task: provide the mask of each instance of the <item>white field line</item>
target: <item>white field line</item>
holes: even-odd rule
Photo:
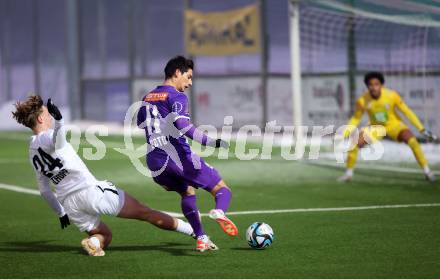
[[[243,215],[264,214],[269,214],[290,213],[313,212],[322,212],[345,211],[351,211],[366,210],[381,209],[404,208],[430,207],[440,207],[440,203],[428,203],[426,204],[407,204],[385,205],[359,206],[347,207],[323,208],[304,208],[292,209],[270,210],[244,211],[232,212],[228,212],[227,216],[228,215]],[[206,216],[208,214],[201,214],[202,216]]]
[[[28,194],[37,195],[39,196],[40,194],[38,190],[31,189],[23,187],[11,185],[0,183],[0,189],[2,189],[17,192],[24,193]]]
[[[348,207],[321,208],[303,208],[291,209],[269,210],[243,211],[232,212],[228,212],[228,215],[244,215],[267,214],[296,213],[311,212],[327,212],[350,211],[382,209],[409,208],[436,207],[440,207],[440,203],[425,203],[423,204],[407,204],[385,205],[358,206]],[[0,189],[29,194],[36,195],[40,195],[39,191],[26,188],[18,186],[10,185],[0,183]],[[174,217],[183,217],[183,214],[175,212],[162,211]],[[201,214],[201,216],[208,216],[208,214]]]

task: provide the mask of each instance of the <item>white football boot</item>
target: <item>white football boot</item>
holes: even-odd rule
[[[197,243],[196,250],[200,252],[203,252],[209,250],[218,250],[219,248],[212,242],[208,236],[204,235],[197,238]]]
[[[103,249],[99,247],[96,247],[89,238],[86,238],[81,241],[81,244],[84,250],[91,256],[105,256],[105,253]]]
[[[433,172],[431,171],[427,173],[425,173],[425,179],[430,182],[435,182],[436,180],[436,178]]]
[[[338,178],[337,181],[339,182],[343,182],[347,183],[352,181],[353,177],[353,170],[351,169],[347,169],[344,175]]]

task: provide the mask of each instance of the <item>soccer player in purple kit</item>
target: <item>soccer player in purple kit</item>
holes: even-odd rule
[[[190,116],[188,108],[188,98],[183,92],[192,85],[193,70],[194,66],[193,61],[182,56],[177,56],[168,61],[164,70],[165,74],[164,84],[158,87],[143,97],[143,102],[137,116],[137,123],[139,127],[145,129],[147,144],[147,166],[152,172],[153,180],[168,191],[174,191],[180,194],[182,212],[191,225],[197,238],[197,244],[196,249],[201,252],[208,250],[217,250],[218,248],[204,232],[196,202],[195,189],[201,188],[209,192],[215,197],[216,207],[209,212],[209,217],[217,221],[225,233],[231,236],[236,236],[239,232],[235,225],[225,214],[229,207],[232,195],[230,189],[222,179],[217,170],[210,166],[201,158],[192,152],[185,136],[197,141],[203,145],[217,148],[221,147],[228,148],[228,143],[220,139],[212,139],[194,126],[190,121]]]

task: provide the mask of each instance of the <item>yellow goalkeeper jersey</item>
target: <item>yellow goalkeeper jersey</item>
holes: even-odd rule
[[[404,114],[413,125],[420,131],[424,129],[423,125],[414,113],[405,103],[396,91],[382,87],[380,96],[377,100],[373,98],[368,91],[364,92],[361,97],[357,100],[355,113],[347,124],[357,126],[360,122],[365,111],[367,112],[369,119],[370,125],[380,125],[387,126],[397,124],[402,121],[396,110],[397,109]]]

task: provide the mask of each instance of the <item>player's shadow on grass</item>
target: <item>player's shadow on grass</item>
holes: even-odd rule
[[[62,245],[49,243],[54,240],[44,240],[42,241],[22,241],[4,242],[0,243],[0,252],[18,252],[41,253],[64,252],[76,252],[82,254],[84,254],[80,246]],[[187,246],[187,244],[181,243],[166,242],[166,243],[155,245],[144,245],[110,246],[106,251],[110,252],[115,251],[159,251],[168,253],[175,256],[197,256],[192,249],[181,247],[178,246]]]
[[[253,249],[249,247],[234,247],[229,249],[232,249],[230,250],[241,251],[245,251],[250,252],[261,251],[264,249]]]
[[[114,251],[160,251],[168,253],[175,256],[197,256],[197,254],[193,254],[194,250],[187,247],[180,247],[189,245],[182,243],[167,242],[161,244],[153,245],[141,245],[119,246],[111,246],[107,249],[109,252]]]
[[[54,244],[49,244],[54,240],[44,240],[40,241],[20,241],[4,242],[0,243],[0,251],[21,252],[41,253],[42,252],[59,252],[78,251],[79,247],[77,246],[62,245]]]

